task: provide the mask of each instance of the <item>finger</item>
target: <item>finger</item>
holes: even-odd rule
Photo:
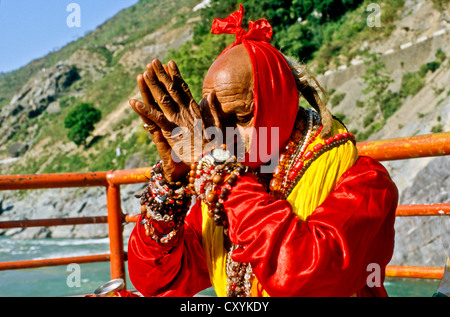
[[[139,89],[141,93],[141,94],[144,104],[151,105],[157,107],[157,105],[146,83],[142,74],[139,74],[136,79],[138,84]]]
[[[135,99],[131,99],[130,98],[129,103],[132,108],[141,118],[144,123],[150,125],[154,124],[151,120],[138,109],[137,105],[136,105],[139,101]]]
[[[152,62],[152,66],[155,73],[159,81],[164,85],[165,89],[170,95],[173,100],[181,107],[188,107],[190,100],[183,97],[184,93],[178,85],[176,85],[171,76],[167,64],[166,66],[162,65],[160,61],[156,59]]]
[[[218,127],[218,128],[222,129],[222,125],[220,119],[221,108],[218,105],[214,89],[212,92],[208,94],[206,99],[207,101],[208,107],[213,120],[214,126]]]
[[[178,67],[176,63],[173,61],[169,61],[168,64],[169,73],[173,81],[177,86],[181,87],[184,93],[187,97],[188,99],[192,100],[194,99],[188,85],[186,83],[182,77]]]
[[[167,160],[168,159],[170,154],[171,154],[171,148],[163,134],[161,130],[154,130],[150,132],[152,139],[155,144],[157,148],[157,150],[163,160]]]
[[[215,92],[213,91],[200,101],[199,108],[200,114],[202,119],[205,123],[206,127],[213,126],[217,127],[222,130],[222,124],[220,118],[220,107],[218,107],[217,100],[215,97]]]
[[[132,108],[142,119],[144,123],[148,125],[150,130],[156,128],[151,125],[155,124],[161,129],[168,131],[171,131],[174,127],[172,123],[169,122],[162,112],[157,109],[153,108],[153,107],[135,99],[131,99],[129,103]]]
[[[174,103],[172,99],[168,93],[159,85],[161,85],[152,67],[147,69],[143,76],[146,83],[154,99],[164,113],[170,119],[176,111]]]
[[[162,66],[164,67],[165,72],[169,75],[170,75],[169,68],[167,64],[163,64]],[[174,79],[172,78],[171,78],[172,80]]]

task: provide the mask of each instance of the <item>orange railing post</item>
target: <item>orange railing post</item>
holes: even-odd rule
[[[107,189],[107,201],[108,223],[110,246],[110,259],[111,279],[122,278],[125,282],[124,246],[123,248],[123,228],[122,224],[123,218],[121,207],[120,190],[120,186],[109,182]]]

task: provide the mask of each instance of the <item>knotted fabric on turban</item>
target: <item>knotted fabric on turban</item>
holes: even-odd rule
[[[223,54],[238,44],[243,44],[250,58],[252,65],[254,84],[254,125],[255,131],[250,142],[250,148],[243,163],[254,168],[266,163],[272,158],[277,158],[279,152],[287,143],[294,125],[298,108],[298,93],[293,75],[286,61],[280,52],[269,44],[272,34],[272,28],[268,21],[264,19],[249,23],[249,30],[245,31],[241,26],[244,13],[243,7],[241,4],[239,10],[231,14],[225,19],[214,19],[212,26],[211,33],[216,34],[236,34],[236,41],[226,48],[219,56]],[[272,129],[272,127],[278,128],[278,134],[276,129]]]

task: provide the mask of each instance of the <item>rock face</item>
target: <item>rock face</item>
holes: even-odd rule
[[[19,93],[13,97],[9,105],[1,109],[0,116],[0,144],[3,144],[13,137],[15,133],[21,129],[21,125],[25,124],[29,119],[33,119],[41,114],[51,105],[50,111],[55,111],[56,106],[54,103],[61,95],[66,90],[76,81],[80,78],[77,68],[64,62],[60,62],[50,69],[44,69],[36,76],[31,78],[29,82],[25,84]]]
[[[395,264],[407,263],[424,266],[444,266],[445,262],[445,251],[450,255],[450,250],[445,250],[445,245],[448,244],[450,237],[450,227],[446,216],[423,217],[397,217],[395,226],[396,232],[396,245],[392,263]],[[450,179],[449,175],[450,167],[450,160],[447,156],[430,159],[420,159],[428,162],[420,170],[412,181],[411,185],[403,189],[400,199],[400,204],[450,203]]]
[[[15,142],[17,143],[13,143],[10,147],[9,145],[8,151],[12,158],[13,157],[17,157],[19,156],[28,150],[28,144],[26,144],[19,142]]]

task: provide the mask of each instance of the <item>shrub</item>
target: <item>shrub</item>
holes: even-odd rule
[[[343,113],[336,113],[334,116],[342,122],[345,121],[346,117],[347,116]]]
[[[75,97],[71,96],[70,97],[66,95],[59,99],[60,107],[63,108],[70,107],[68,106],[72,105],[75,99]]]
[[[387,93],[386,98],[381,106],[383,113],[384,118],[388,118],[394,114],[402,105],[402,100],[400,97],[399,93],[394,93],[389,90]]]
[[[335,94],[332,98],[330,102],[331,102],[332,107],[334,107],[340,104],[343,99],[345,98],[346,94],[344,93],[337,93],[339,94]]]
[[[86,139],[94,129],[94,125],[101,119],[101,112],[94,107],[92,103],[80,103],[73,109],[68,113],[64,121],[65,128],[69,129],[67,137],[77,145],[86,145]]]
[[[366,127],[370,125],[374,120],[374,118],[373,114],[368,114],[368,115],[364,117],[363,121],[363,125]]]
[[[367,107],[370,109],[377,109],[380,115],[384,118],[386,118],[382,109],[383,105],[390,96],[391,92],[388,88],[393,81],[390,77],[390,73],[387,71],[385,63],[381,60],[381,55],[377,53],[366,53],[364,63],[368,66],[364,75],[361,76],[366,86],[362,92],[368,96],[366,100]]]
[[[422,89],[425,84],[425,79],[422,75],[421,77],[418,72],[409,72],[404,74],[402,78],[400,92],[400,96],[404,98],[408,97],[410,95],[415,95],[418,91]]]
[[[436,125],[431,128],[431,132],[434,133],[438,133],[443,132],[443,126],[441,124],[437,124],[439,125]]]
[[[442,63],[446,58],[446,56],[445,52],[443,52],[441,48],[439,48],[436,53],[435,56],[438,62]]]
[[[418,74],[423,77],[424,76],[426,75],[428,71],[434,72],[436,70],[440,67],[440,63],[438,61],[434,61],[422,65],[419,70]]]
[[[360,100],[357,100],[356,103],[356,107],[361,108],[365,107],[364,106],[364,102]]]

